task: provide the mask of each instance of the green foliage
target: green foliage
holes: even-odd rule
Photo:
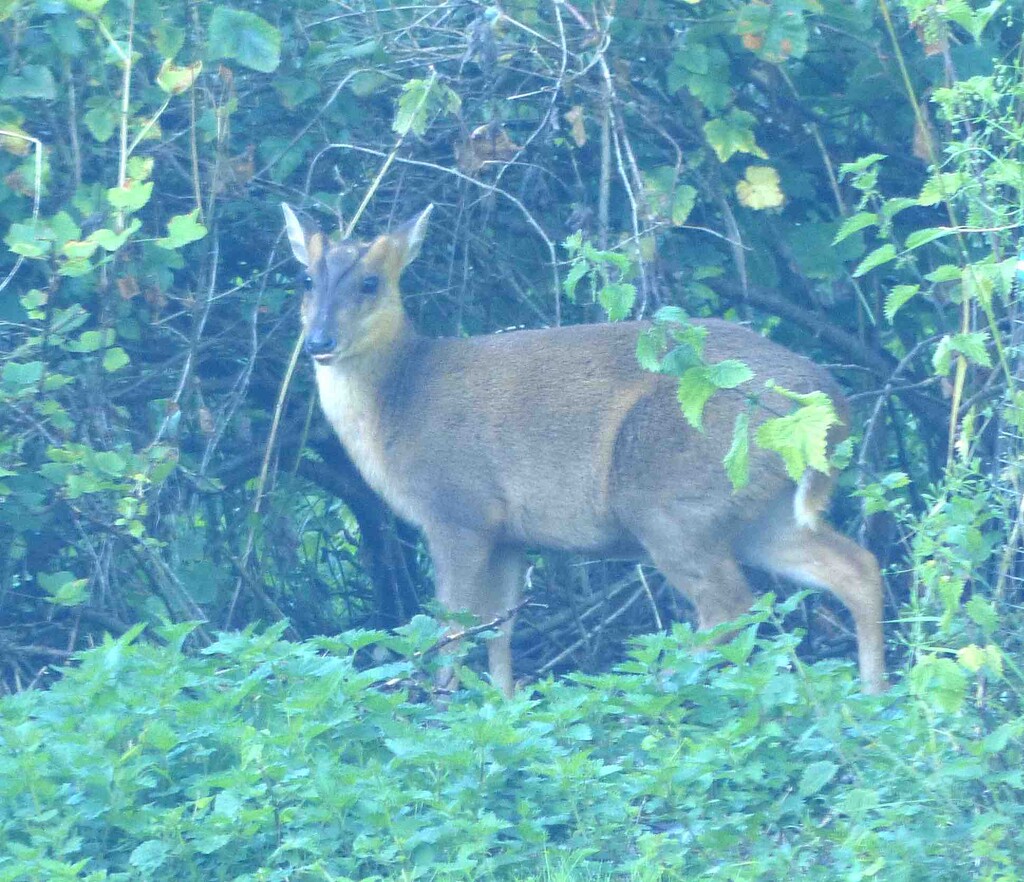
[[[755,626],[792,610],[763,604],[740,624],[739,636],[699,655],[688,628],[640,639],[616,671],[540,685],[506,703],[487,687],[458,694],[444,710],[416,698],[438,630],[422,620],[394,635],[359,631],[304,643],[282,642],[281,629],[221,635],[200,655],[181,652],[191,625],[161,628],[165,646],[148,645],[134,632],[82,654],[54,688],[0,700],[0,878],[11,880],[163,877],[181,880],[277,878],[507,880],[548,877],[555,854],[573,862],[572,879],[748,878],[754,866],[757,878],[959,880],[968,864],[978,878],[1003,879],[1024,857],[1018,832],[1024,800],[1024,740],[1017,675],[1002,681],[1004,695],[983,705],[968,697],[985,676],[969,657],[922,659],[903,686],[878,699],[858,696],[849,666],[796,664],[793,637],[757,638]],[[375,643],[397,654],[391,662],[370,661]]]
[[[210,19],[207,44],[212,59],[222,58],[235,60],[245,67],[264,73],[272,73],[279,66],[281,37],[279,30],[258,15],[248,11],[219,6],[214,9]]]

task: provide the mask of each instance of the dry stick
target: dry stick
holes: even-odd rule
[[[658,631],[664,631],[664,626],[655,599],[645,575],[641,564],[636,564],[636,570],[641,582],[646,593],[653,613]]]
[[[581,637],[538,669],[538,674],[542,674],[549,670],[581,646],[605,629],[605,627],[620,617],[640,598],[644,595],[644,586],[642,585],[615,611],[600,622],[594,630]]]
[[[120,133],[119,137],[120,147],[117,185],[119,189],[124,187],[126,179],[126,170],[128,155],[128,139],[130,111],[131,77],[133,69],[132,61],[135,18],[135,0],[129,0],[128,5],[129,18],[126,44],[127,52],[120,52],[124,69],[122,81],[122,96],[120,118]],[[117,232],[121,233],[124,229],[125,214],[123,209],[118,209],[115,223]]]
[[[401,164],[424,168],[450,175],[489,192],[500,195],[517,207],[548,249],[556,288],[560,290],[561,281],[558,269],[556,246],[546,234],[524,204],[516,197],[502,188],[480,181],[457,170],[426,161],[400,157],[396,157],[394,161]],[[324,148],[314,161],[330,149],[343,149],[383,157],[387,155],[383,151],[347,143],[333,143]]]

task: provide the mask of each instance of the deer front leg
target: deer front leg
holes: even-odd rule
[[[500,632],[488,642],[489,670],[492,682],[510,697],[515,692],[511,653],[511,637],[514,615],[509,615],[518,605],[526,560],[521,551],[495,545],[489,537],[470,530],[449,528],[430,532],[428,540],[435,566],[437,601],[450,612],[467,611],[484,623],[504,618],[500,626]],[[449,665],[442,672],[440,685],[454,689],[458,681]]]

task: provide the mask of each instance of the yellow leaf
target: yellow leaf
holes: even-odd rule
[[[564,118],[570,125],[571,136],[578,147],[584,146],[587,142],[587,135],[584,123],[583,109],[580,105],[576,105],[564,114]]]
[[[785,200],[785,196],[781,190],[779,173],[773,168],[765,166],[751,166],[746,169],[745,178],[737,183],[736,188],[737,196],[741,204],[749,208],[757,210],[781,207]]]

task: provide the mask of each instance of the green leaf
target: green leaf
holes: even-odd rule
[[[911,669],[909,677],[911,692],[921,701],[948,713],[955,713],[960,710],[966,697],[967,681],[966,671],[951,658],[932,656],[924,656]]]
[[[774,64],[780,64],[790,58],[801,58],[806,54],[808,45],[808,32],[804,16],[807,5],[806,0],[775,0],[771,3],[750,2],[740,10],[736,18],[735,33],[743,38],[743,45],[765,61]]]
[[[124,186],[107,189],[107,197],[110,204],[114,209],[131,213],[137,211],[147,204],[152,193],[154,182],[148,181],[135,180],[130,178],[125,180]]]
[[[999,623],[999,615],[993,603],[980,595],[975,594],[965,603],[964,608],[968,615],[982,630],[986,636],[990,636],[995,630]]]
[[[622,282],[604,284],[599,292],[598,299],[611,321],[619,321],[627,317],[632,309],[636,298],[636,289],[633,284]]]
[[[674,226],[681,226],[686,223],[696,203],[697,191],[693,186],[683,184],[676,188],[672,204],[671,221]]]
[[[209,26],[207,44],[212,50],[211,57],[233,59],[246,67],[264,73],[270,73],[277,69],[280,62],[281,35],[279,30],[264,19],[251,12],[219,6],[214,9]]]
[[[456,113],[461,106],[461,97],[450,88],[433,76],[426,79],[414,79],[405,83],[398,101],[398,106],[392,127],[395,132],[403,136],[411,132],[418,136],[422,136],[431,117],[438,114]]]
[[[905,251],[910,251],[930,242],[956,232],[955,229],[948,227],[937,227],[917,230],[908,235],[904,247]]]
[[[925,183],[918,198],[918,204],[924,206],[932,206],[953,198],[968,181],[966,173],[959,172],[944,172],[933,174]]]
[[[721,644],[717,648],[721,655],[733,664],[742,665],[747,662],[756,644],[757,627],[753,626],[744,629],[726,642]]]
[[[821,791],[835,776],[839,769],[838,765],[831,761],[824,760],[811,763],[805,767],[800,779],[799,788],[800,795],[804,797],[811,796]]]
[[[750,416],[747,411],[742,411],[737,416],[734,423],[731,445],[723,460],[726,472],[734,490],[738,490],[746,486],[749,481],[749,422]]]
[[[114,252],[120,249],[130,237],[141,228],[141,221],[134,217],[125,230],[118,234],[112,230],[104,228],[99,229],[90,234],[85,241],[93,241],[106,251]]]
[[[570,302],[576,303],[576,289],[579,283],[588,273],[589,267],[586,261],[582,259],[577,259],[571,266],[563,284],[566,295]]]
[[[891,324],[897,312],[904,305],[917,294],[920,288],[918,284],[911,285],[898,285],[891,289],[886,298],[884,308],[884,313],[887,319]]]
[[[756,434],[757,443],[763,448],[777,452],[782,458],[790,477],[796,482],[809,467],[828,474],[827,440],[828,430],[840,422],[830,398],[823,393],[817,392],[801,397],[804,403],[789,415],[768,419],[758,427]]]
[[[4,364],[0,377],[2,377],[3,385],[8,388],[16,390],[28,387],[35,387],[42,378],[45,366],[43,361],[36,361],[20,363],[11,361]]]
[[[109,346],[113,340],[113,331],[109,329],[101,330],[88,330],[84,332],[79,336],[78,340],[68,343],[66,347],[69,351],[79,353],[90,353]]]
[[[72,573],[64,571],[53,573],[38,573],[36,578],[39,584],[47,594],[49,602],[62,606],[74,606],[84,602],[89,599],[88,584],[88,578],[76,579]]]
[[[93,138],[100,143],[104,143],[110,140],[117,129],[118,116],[112,103],[105,102],[92,107],[83,115],[83,121]]]
[[[833,240],[833,244],[838,244],[855,233],[869,226],[876,225],[879,223],[878,215],[873,212],[863,211],[846,218],[841,225]]]
[[[852,273],[855,278],[862,276],[871,270],[895,259],[897,255],[895,246],[891,243],[888,243],[876,249],[866,256],[864,259]]]
[[[637,342],[636,355],[638,362],[643,369],[652,372],[659,372],[664,348],[664,336],[657,327],[653,327],[639,335]]]
[[[179,95],[189,90],[192,86],[202,70],[202,61],[198,60],[189,65],[183,66],[176,65],[168,58],[162,65],[158,73],[156,80],[157,85],[164,91],[172,95]]]
[[[48,101],[54,100],[57,95],[56,83],[50,70],[46,66],[35,64],[27,64],[22,66],[18,75],[7,74],[0,82],[0,98],[11,100],[16,99],[38,99]]]
[[[110,477],[120,477],[124,475],[128,465],[126,459],[118,453],[111,451],[98,451],[92,457],[92,461],[96,468],[102,473]]]
[[[120,347],[111,347],[103,354],[102,365],[103,369],[107,372],[114,372],[129,364],[130,359],[125,350]]]
[[[170,847],[162,841],[152,839],[143,842],[132,851],[129,857],[129,863],[139,871],[143,878],[150,878],[166,861],[170,853]]]
[[[208,229],[198,221],[199,209],[195,209],[189,213],[172,217],[168,223],[168,236],[156,239],[156,246],[167,249],[176,249],[205,237]]]
[[[986,332],[979,331],[944,336],[939,342],[933,355],[933,365],[936,375],[943,375],[948,374],[952,366],[953,355],[960,354],[969,361],[987,367],[991,367],[992,363],[987,347],[988,336]]]
[[[46,235],[40,224],[33,224],[13,223],[4,238],[4,242],[13,253],[32,259],[37,259],[45,256],[50,250],[52,246],[52,237]]]
[[[70,6],[82,12],[89,14],[96,14],[105,6],[108,0],[65,0]]]
[[[856,176],[866,171],[882,160],[887,158],[886,154],[875,153],[863,157],[852,162],[840,164],[840,177],[844,178],[851,175]]]
[[[744,363],[735,359],[728,359],[711,365],[708,369],[708,379],[717,387],[721,389],[732,389],[752,379],[754,375],[752,370]]]
[[[677,397],[684,416],[691,426],[699,430],[703,429],[703,412],[707,403],[718,388],[708,377],[708,368],[704,366],[695,366],[685,371],[679,379]]]
[[[748,112],[733,108],[726,116],[708,121],[703,128],[706,139],[715,152],[720,162],[726,162],[730,157],[739,152],[748,153],[765,159],[768,155],[757,145],[753,130],[756,118]]]

